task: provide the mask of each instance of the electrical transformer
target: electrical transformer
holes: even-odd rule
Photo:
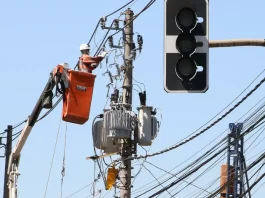
[[[133,112],[132,111],[128,111],[124,109],[121,109],[117,110],[111,110],[104,113],[104,121],[103,128],[107,129],[106,130],[107,136],[112,138],[119,139],[126,139],[131,138],[132,131],[134,130],[135,126],[135,117]]]
[[[99,120],[94,123],[92,133],[94,146],[98,149],[103,149],[102,146],[101,140],[102,136],[103,120]]]
[[[118,152],[119,150],[118,144],[117,140],[114,139],[110,137],[107,137],[107,133],[105,128],[103,128],[103,126],[104,120],[99,120],[95,122],[93,128],[93,139],[94,145],[97,149],[101,149],[105,152],[103,153],[111,153]]]
[[[138,144],[141,146],[149,146],[152,144],[152,140],[156,137],[157,133],[157,128],[158,130],[157,123],[158,123],[156,117],[152,115],[152,111],[153,107],[146,106],[142,106],[138,108],[138,135],[137,140],[138,138]]]

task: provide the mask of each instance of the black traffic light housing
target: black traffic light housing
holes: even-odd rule
[[[164,39],[164,89],[170,93],[182,93],[186,92],[191,93],[202,93],[208,91],[209,71],[208,65],[209,63],[209,56],[208,31],[209,27],[208,22],[208,0],[165,0],[165,15],[164,28],[165,32]]]

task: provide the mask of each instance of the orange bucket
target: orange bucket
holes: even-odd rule
[[[93,93],[94,83],[96,75],[90,74],[92,73],[88,73],[77,71],[69,70],[69,88],[65,89],[65,91],[63,99],[63,105],[62,118],[64,121],[73,123],[78,124],[83,124],[89,119],[91,103],[92,103],[92,99]]]

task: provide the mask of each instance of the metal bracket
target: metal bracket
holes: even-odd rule
[[[98,156],[94,156],[96,155],[92,156],[86,157],[86,160],[90,160],[90,159],[94,160],[107,157],[110,156],[118,154],[117,152],[113,152],[115,153],[110,153]]]
[[[107,27],[103,26],[102,29],[116,30],[123,30],[123,28],[113,27]]]
[[[113,45],[112,44],[111,48],[123,49],[124,47],[123,46]]]

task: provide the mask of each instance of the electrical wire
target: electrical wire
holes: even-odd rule
[[[259,106],[258,106],[265,98],[264,96],[261,100],[260,100],[245,113],[239,118],[238,118],[236,122],[237,122],[243,118],[248,114],[256,107],[258,108],[247,118],[243,121],[244,123],[244,127],[242,128],[245,128],[250,125],[248,123],[252,120],[248,119],[252,116],[256,115],[259,111],[260,109],[264,108],[264,104]],[[186,160],[177,166],[172,169],[171,171],[172,171],[196,155],[218,138],[223,134],[226,130],[219,135],[212,141],[201,149]],[[221,145],[222,141],[224,144],[224,142],[227,138],[225,137],[208,151],[204,154],[208,155],[206,154],[208,153],[218,145]],[[145,186],[149,185],[150,184],[154,182],[150,182],[150,183],[143,185],[144,186],[140,188],[133,192],[133,194],[137,192],[135,191],[140,191],[138,190],[141,189]],[[193,164],[189,164],[188,167],[191,167],[192,165]],[[199,157],[202,159],[203,156]],[[164,176],[164,175],[160,177],[160,178]],[[163,182],[165,182],[164,180]]]
[[[161,182],[160,184],[160,182],[151,171],[147,168],[146,168],[144,164],[142,166],[151,174],[154,179],[155,177],[155,179],[158,183],[158,184],[164,188],[164,186],[163,186]],[[168,194],[172,197],[173,197],[171,193],[167,190],[166,190]]]
[[[215,183],[219,180],[220,180],[221,176],[219,177],[218,178],[213,180],[213,182],[209,182],[213,184],[210,184],[210,186],[206,188],[208,189]],[[257,155],[259,154],[260,153],[256,154],[247,160],[248,161],[253,158]],[[192,194],[191,192],[190,197],[194,198],[196,196],[192,195],[195,193]],[[198,197],[201,195],[202,195],[203,192],[199,194],[198,194],[197,198]],[[261,152],[264,152],[265,150],[263,151]],[[187,196],[184,197],[187,198]]]
[[[202,155],[182,169],[173,175],[174,176],[175,176],[186,170],[187,168],[192,167],[198,163],[202,160],[205,159],[206,156],[212,154],[214,152],[223,145],[224,145],[226,139],[227,139],[226,137],[224,138],[212,147]],[[211,144],[213,142],[209,142],[205,147],[201,149],[190,157],[183,162],[176,166],[172,169],[169,171],[171,172],[177,168],[185,163],[193,157],[195,156],[205,148]],[[162,182],[164,183],[169,180],[173,178],[174,177],[171,177],[167,179]],[[165,174],[158,178],[161,178],[167,174]],[[157,187],[159,186],[156,186],[152,188],[152,190]],[[214,139],[217,139],[220,135],[216,138]],[[148,184],[152,183],[154,182],[151,182]],[[149,184],[144,185],[145,186]]]
[[[57,145],[59,135],[60,131],[61,119],[60,120],[58,130],[55,144],[52,158],[49,172],[47,181],[44,195],[44,198],[46,197],[46,195],[49,183],[51,172],[53,165],[54,158]]]
[[[59,98],[55,103],[51,109],[50,109],[35,122],[37,123],[38,122],[50,114],[57,106],[63,98],[63,95],[59,97]]]
[[[180,177],[176,180],[178,184],[181,180],[182,180],[187,178],[190,174],[191,176],[191,171],[193,171],[195,172],[204,165],[206,164],[216,157],[224,151],[225,151],[227,147],[223,147],[225,148],[220,149],[218,153],[213,155],[212,157],[207,160],[206,160],[200,164],[196,167],[189,171],[183,174],[184,175]],[[175,176],[179,174],[189,168],[194,166],[202,160],[207,156],[211,155],[206,153],[202,156],[204,157],[200,157],[197,159],[195,161],[184,168],[176,173],[172,176],[162,182],[164,183],[168,181]],[[142,196],[143,195],[152,190],[152,191],[159,186],[157,184],[156,186],[152,188],[137,196],[138,197]],[[181,178],[184,176],[185,176],[185,178]],[[189,175],[186,174],[189,173]]]
[[[18,124],[17,124],[13,127],[11,128],[14,129],[18,127],[27,122],[27,119],[25,119],[25,120],[21,122]]]
[[[105,45],[108,39],[106,40],[105,40],[110,31],[110,30],[109,28],[105,35],[101,40],[102,41],[97,50],[95,54],[94,55],[94,56],[98,55],[98,54],[100,51],[102,46],[106,46]],[[117,31],[117,32],[112,35],[113,36],[120,32],[122,30],[126,27],[127,27],[127,25],[125,26],[121,29]],[[128,5],[134,1],[131,1],[119,9],[120,10],[127,6]],[[113,21],[110,27],[112,27],[112,26],[114,22],[115,21]],[[117,12],[117,11],[114,12],[110,14],[113,14]],[[123,14],[121,13],[119,17]]]
[[[140,82],[134,79],[136,78],[132,77],[133,80],[137,83],[143,85],[145,92],[146,90],[145,84]]]
[[[221,158],[224,156],[220,156],[216,161],[211,164],[213,165],[211,165],[194,179],[188,184],[180,190],[178,191],[174,194],[172,195],[174,196],[178,194],[183,190],[189,186],[202,176],[204,175],[210,170],[214,167],[221,161],[223,160]],[[207,192],[209,193],[207,194],[211,194],[210,192],[206,191]],[[172,191],[173,192],[175,189],[172,190]]]
[[[137,18],[152,5],[156,0],[150,0],[148,4],[136,15],[135,15],[131,21],[130,21],[124,26],[119,30],[115,32],[115,33],[108,37],[109,38],[114,36],[125,29],[128,25],[129,25]],[[108,31],[105,36],[104,39],[103,39],[101,44],[100,47],[102,46],[106,46],[105,45],[108,39],[106,41],[105,38],[106,38],[108,33],[110,32]],[[99,51],[99,50],[98,48],[98,51],[94,54],[97,55]]]
[[[91,182],[91,183],[85,186],[73,193],[66,197],[67,198],[69,198],[78,193],[85,189],[93,184],[93,182]]]
[[[158,169],[161,170],[166,173],[173,176],[178,179],[178,177],[174,175],[174,174],[163,169],[159,167],[148,161],[145,162],[148,164],[149,164]],[[188,184],[192,185],[192,186],[204,191],[210,194],[211,193],[206,190],[196,185],[195,185],[191,182],[189,182],[185,180],[182,181]]]
[[[105,45],[106,44],[103,44],[110,31],[110,29],[108,29],[104,37],[103,38],[103,39],[97,50],[94,55],[94,56],[98,55],[101,49],[101,47]],[[111,28],[114,23],[114,20],[113,20],[110,26]]]
[[[243,197],[253,189],[251,188],[253,188],[260,182],[263,177],[265,177],[265,173],[264,173],[249,187],[242,195],[241,194],[239,198],[242,197]]]
[[[262,187],[264,186],[265,182],[265,181],[251,194],[253,195]]]
[[[231,108],[225,113],[220,117],[205,128],[199,132],[187,139],[181,142],[170,147],[160,151],[152,154],[148,154],[147,156],[138,156],[127,158],[130,159],[139,159],[149,157],[157,156],[175,149],[191,141],[201,135],[208,130],[214,126],[218,123],[228,115],[234,110],[241,104],[251,95],[264,83],[265,79],[264,77],[255,87],[238,102]]]
[[[241,176],[253,168],[254,167],[261,161],[265,158],[265,153],[261,154],[258,158],[259,159],[257,159],[248,166],[245,171],[242,171],[244,172],[240,174],[240,176],[237,176],[240,177]],[[215,191],[211,196],[208,196],[208,198],[211,198],[219,193],[220,193],[220,191],[224,189],[229,185],[232,185],[230,184],[238,178],[236,177],[234,180],[233,178],[228,181],[221,187],[216,190]],[[246,190],[245,194],[247,192]]]
[[[149,197],[151,198],[156,196],[167,190],[177,184],[184,179],[185,179],[190,175],[194,173],[200,169],[202,167],[211,161],[216,157],[222,153],[223,151],[227,149],[227,147],[224,148],[220,150],[216,153],[210,158],[204,161],[204,162],[197,166],[192,170],[180,177],[175,181],[171,183],[162,189],[156,192],[150,196]],[[138,195],[137,197],[139,197]]]
[[[13,138],[11,142],[12,142],[18,138],[21,133],[21,131],[13,135],[12,136],[12,137],[16,135],[17,136]],[[6,144],[8,143],[4,144],[1,146],[0,145],[0,149],[6,147]],[[2,136],[0,139],[3,138]],[[10,143],[10,142],[9,141],[9,143]]]
[[[100,172],[101,175],[103,179],[104,183],[105,186],[106,184],[106,179],[104,174],[101,168],[101,166],[98,160],[99,159],[95,159],[96,163],[97,162]],[[92,137],[93,139],[94,124],[96,119],[102,117],[100,115],[96,116],[93,120],[92,125]],[[97,157],[98,156],[96,152],[96,148],[93,140],[93,146],[95,157]]]
[[[68,132],[67,127],[67,122],[66,122],[65,137],[64,145],[64,149],[63,160],[62,167],[61,176],[62,174],[61,183],[61,191],[60,198],[62,198],[63,190],[63,184],[65,173],[65,163],[66,149],[67,135],[67,130]]]
[[[248,128],[243,134],[244,135],[249,134],[246,132],[250,131],[253,131],[255,127],[256,128],[257,128],[257,124],[262,120],[258,120],[258,121]],[[141,195],[137,196],[138,197],[142,195],[146,193],[147,192],[151,192],[149,191],[151,190],[147,191],[146,192],[141,194]],[[184,176],[187,176],[187,174],[184,174]],[[153,190],[155,188],[150,189]],[[188,175],[190,173],[189,171]]]
[[[106,17],[108,17],[116,13],[124,8],[130,4],[135,1],[135,0],[132,0],[126,4],[118,9],[107,15]],[[136,3],[138,0],[136,0],[136,1],[136,2],[132,4],[132,5]]]
[[[131,1],[122,6],[106,16],[106,18],[116,13],[133,2],[134,1],[136,0],[131,0]],[[87,43],[89,46],[92,40],[95,35],[100,23],[101,19],[100,18],[90,38],[88,43]],[[74,70],[78,67],[79,61],[78,61],[74,69]]]

